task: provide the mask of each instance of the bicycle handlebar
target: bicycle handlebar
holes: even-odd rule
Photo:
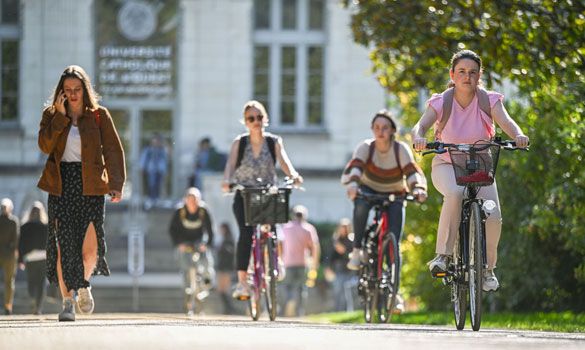
[[[401,200],[411,201],[415,201],[417,199],[411,194],[398,195],[396,194],[380,194],[376,193],[364,192],[358,189],[357,197],[360,197],[367,200],[378,201],[384,201],[393,202]]]
[[[285,177],[281,184],[279,185],[268,184],[255,186],[246,186],[242,184],[238,183],[230,183],[229,186],[230,192],[243,191],[253,189],[264,189],[271,190],[286,189],[290,190],[293,189],[297,189],[302,191],[306,190],[302,187],[294,184],[295,180],[293,178]]]
[[[527,151],[530,149],[528,147],[524,148],[518,148],[515,141],[511,140],[502,140],[498,137],[493,140],[489,141],[479,141],[474,144],[459,144],[445,143],[436,141],[427,143],[426,147],[425,147],[428,151],[422,153],[423,156],[431,153],[440,154],[447,152],[449,148],[450,148],[462,151],[468,151],[470,150],[481,151],[495,145],[499,146],[506,150],[514,151],[519,150],[523,151]]]

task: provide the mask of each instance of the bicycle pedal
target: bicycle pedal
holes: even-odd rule
[[[437,278],[443,278],[448,276],[448,271],[443,270],[435,266],[431,271],[431,273],[432,277]]]
[[[239,296],[237,299],[237,300],[242,301],[248,301],[250,298],[250,296]]]

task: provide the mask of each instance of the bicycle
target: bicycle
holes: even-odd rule
[[[384,323],[388,322],[394,309],[399,288],[400,270],[401,265],[397,242],[394,234],[389,231],[389,221],[387,208],[391,203],[399,201],[405,202],[415,200],[412,195],[379,194],[359,191],[357,195],[370,203],[374,211],[373,222],[366,228],[365,245],[366,262],[360,263],[358,293],[362,299],[365,322],[372,323],[373,315],[377,312],[378,321]]]
[[[278,267],[278,252],[276,239],[275,224],[284,223],[289,220],[289,198],[292,187],[292,180],[288,180],[283,187],[274,186],[248,187],[236,184],[233,189],[240,191],[244,200],[244,213],[246,226],[254,226],[252,241],[252,252],[248,269],[248,281],[250,292],[248,303],[250,314],[253,320],[257,321],[261,313],[261,298],[264,293],[267,312],[271,321],[276,320],[277,308],[276,282],[283,273]]]
[[[199,247],[194,247],[185,252],[190,254],[191,266],[187,269],[188,286],[185,291],[186,299],[186,305],[188,314],[197,314],[201,312],[203,305],[203,300],[209,296],[212,287],[215,274],[213,258],[208,250],[203,250]]]
[[[459,233],[455,239],[453,254],[446,271],[431,271],[434,278],[442,278],[444,285],[451,285],[451,300],[453,304],[454,315],[456,328],[460,330],[464,329],[468,304],[467,295],[469,299],[469,306],[472,330],[479,331],[481,322],[482,280],[484,271],[487,267],[485,222],[496,206],[496,202],[477,197],[481,187],[488,186],[494,183],[500,149],[517,150],[515,142],[510,140],[502,141],[499,137],[491,141],[482,140],[472,144],[453,144],[438,142],[427,143],[426,148],[430,150],[422,153],[424,155],[433,153],[440,154],[449,152],[454,170],[457,185],[464,186]]]

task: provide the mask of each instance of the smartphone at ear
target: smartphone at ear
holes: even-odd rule
[[[67,110],[68,106],[68,101],[67,97],[62,89],[62,93],[64,98],[64,103],[63,103],[66,110]]]

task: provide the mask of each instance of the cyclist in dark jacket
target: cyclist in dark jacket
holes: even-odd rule
[[[206,264],[204,278],[206,285],[210,287],[214,273],[213,266],[209,266],[207,247],[212,247],[214,235],[212,227],[212,221],[208,210],[201,200],[201,192],[196,188],[192,187],[186,190],[183,202],[183,206],[175,211],[171,221],[169,231],[173,244],[177,249],[180,268],[183,277],[185,296],[185,311],[189,314],[193,313],[192,297],[195,292],[191,287],[192,283],[190,269],[197,268],[197,264]],[[205,259],[194,259],[195,254]]]

